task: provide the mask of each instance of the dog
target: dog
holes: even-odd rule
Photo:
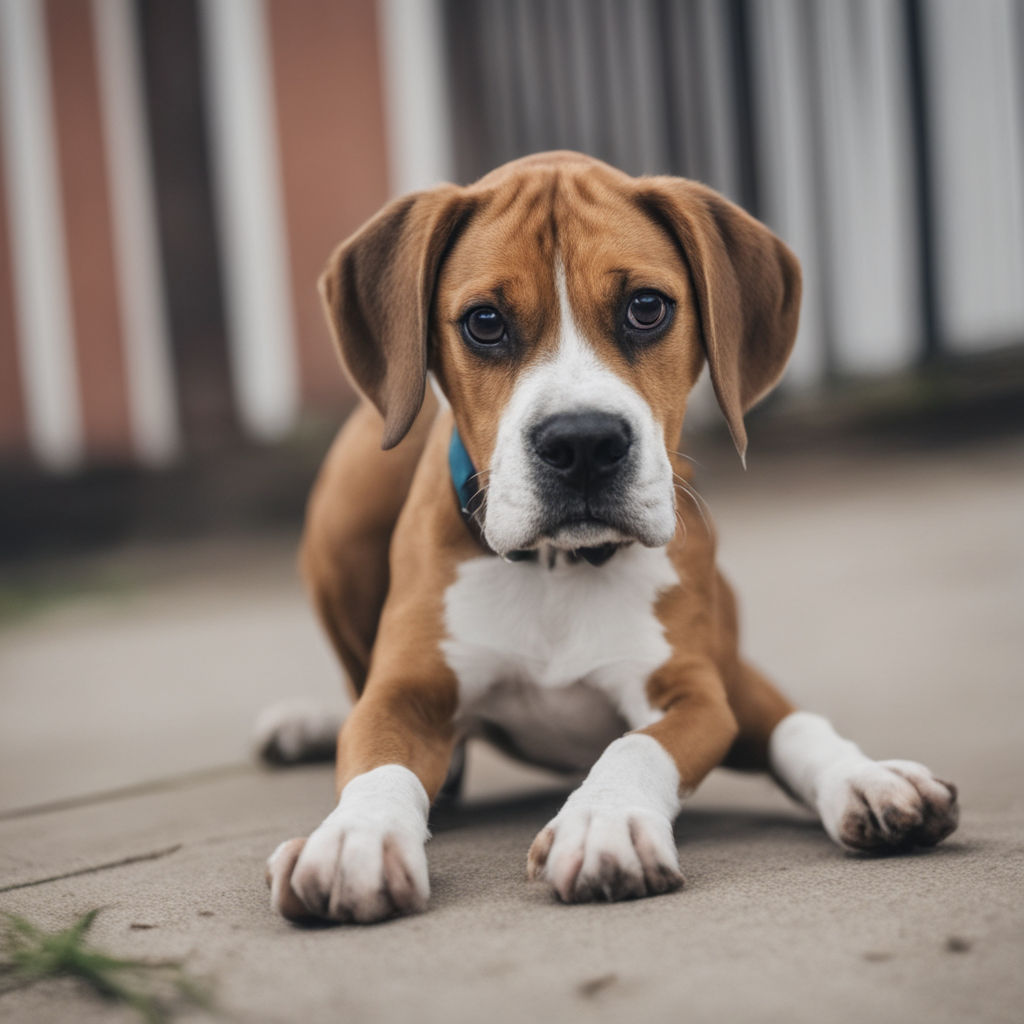
[[[517,759],[586,777],[527,852],[527,873],[567,902],[634,898],[673,891],[683,884],[672,826],[684,800],[716,765],[771,773],[786,791],[817,813],[828,835],[846,851],[886,851],[934,845],[956,829],[957,790],[914,761],[872,761],[820,716],[797,708],[739,655],[734,595],[716,567],[714,534],[678,445],[688,398],[705,364],[736,449],[746,459],[744,415],[779,380],[796,336],[802,279],[796,257],[766,227],[708,187],[678,177],[633,177],[581,154],[555,151],[511,162],[467,187],[441,186],[393,201],[335,251],[319,283],[340,360],[363,399],[335,440],[311,495],[300,563],[320,617],[357,697],[337,739],[337,805],[309,837],[283,842],[267,861],[272,906],[287,919],[371,922],[426,909],[428,813],[467,737],[482,736]]]

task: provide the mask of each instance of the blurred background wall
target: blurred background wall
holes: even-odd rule
[[[258,477],[264,467],[298,459],[304,471],[280,485],[300,497],[324,439],[352,402],[322,322],[314,281],[331,248],[393,194],[448,178],[465,183],[503,161],[535,150],[564,147],[587,151],[633,173],[676,173],[706,180],[771,225],[799,254],[807,275],[801,336],[787,380],[788,393],[825,395],[845,380],[916,376],[942,366],[980,365],[989,377],[1018,373],[1024,337],[1024,0],[0,0],[0,506],[0,530],[9,546],[64,499],[86,520],[130,522],[211,489],[239,464]],[[255,503],[269,500],[264,490],[237,485]]]

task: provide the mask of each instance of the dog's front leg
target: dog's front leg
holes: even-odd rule
[[[367,923],[425,909],[430,894],[425,849],[429,805],[444,781],[453,746],[452,716],[453,700],[446,687],[379,683],[372,679],[343,726],[338,740],[337,806],[308,838],[293,839],[281,844],[268,860],[267,874],[273,908],[292,920],[317,918],[335,921]]]
[[[528,877],[547,881],[563,901],[616,900],[658,894],[679,888],[683,884],[672,827],[683,800],[724,757],[738,732],[718,673],[710,663],[702,660],[662,667],[647,685],[653,703],[665,713],[655,724],[613,740],[557,815],[535,839],[528,856]]]
[[[781,720],[770,735],[769,756],[772,772],[795,797],[817,812],[829,836],[839,845],[850,852],[881,852],[935,845],[954,831],[958,823],[957,787],[936,778],[926,766],[907,760],[874,761],[865,755],[856,744],[839,736],[825,717],[797,710]]]

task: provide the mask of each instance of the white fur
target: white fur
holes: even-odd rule
[[[469,734],[482,722],[496,721],[540,762],[582,770],[590,766],[605,745],[627,728],[643,727],[660,717],[647,700],[645,685],[649,675],[672,654],[653,606],[659,594],[680,582],[665,549],[648,549],[636,544],[622,549],[600,568],[561,557],[551,569],[539,562],[506,563],[489,555],[463,563],[445,595],[446,638],[442,643],[443,652],[459,683],[460,725]]]
[[[293,698],[280,701],[264,709],[258,717],[253,730],[253,742],[256,753],[264,760],[287,764],[310,760],[329,759],[333,757],[342,716],[336,709],[327,708],[313,700],[302,698]]]
[[[500,419],[490,471],[483,530],[487,543],[499,553],[536,547],[540,543],[541,497],[535,493],[530,466],[535,458],[529,438],[534,427],[546,417],[558,413],[592,410],[619,415],[629,424],[638,455],[637,480],[625,511],[633,526],[635,537],[652,548],[668,543],[675,531],[673,478],[662,431],[645,399],[601,360],[579,330],[568,299],[562,263],[554,268],[560,307],[560,339],[553,357],[526,371],[516,385]],[[568,549],[627,540],[612,528],[588,526],[551,539],[560,547]]]
[[[665,891],[681,884],[672,824],[680,808],[679,773],[671,756],[651,736],[632,734],[612,742],[558,814],[539,835],[531,855],[531,874],[549,883],[565,902],[601,897],[615,899]]]
[[[430,893],[424,844],[429,837],[427,822],[429,799],[420,781],[408,768],[395,764],[378,767],[353,779],[344,788],[337,806],[308,839],[291,874],[291,888],[313,915],[341,921],[373,922],[394,914],[424,910]]]
[[[864,755],[857,745],[839,736],[825,717],[800,710],[784,718],[773,731],[769,746],[769,758],[774,771],[796,797],[817,812],[829,836],[846,850],[861,850],[921,844],[931,845],[954,828],[957,820],[955,792],[934,777],[924,765],[904,760],[875,761]]]
[[[435,375],[433,371],[429,371],[427,375],[428,382],[441,408],[446,409],[450,407],[449,401]]]

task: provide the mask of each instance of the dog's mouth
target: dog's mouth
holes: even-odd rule
[[[636,539],[633,535],[597,517],[586,516],[566,518],[552,524],[539,533],[532,543],[506,557],[513,561],[536,555],[551,569],[566,559],[571,564],[584,561],[595,567],[603,566],[616,552]]]
[[[567,550],[625,543],[634,539],[618,526],[598,517],[578,517],[564,520],[543,531],[539,543],[546,543],[560,549]]]
[[[636,532],[619,516],[605,510],[577,509],[569,510],[563,509],[557,510],[539,525],[535,539],[528,547],[536,549],[543,547],[566,551],[626,544],[638,539]]]

